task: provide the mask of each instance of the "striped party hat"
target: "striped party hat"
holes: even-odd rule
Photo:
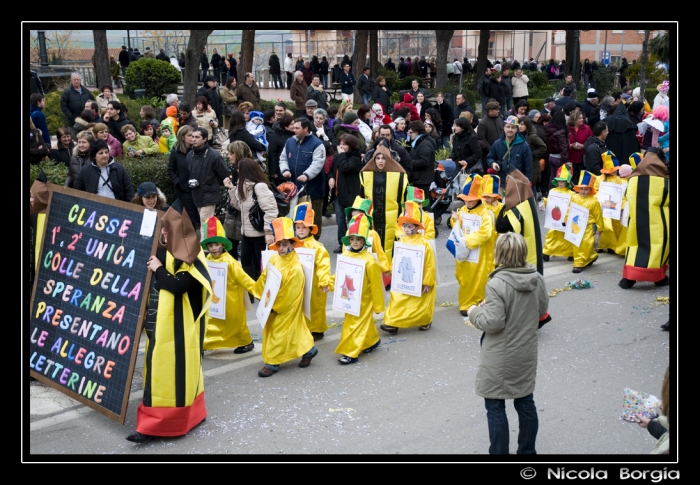
[[[314,223],[314,212],[310,203],[306,202],[307,203],[302,203],[296,206],[293,218],[293,223],[301,223],[310,229],[311,234],[317,234],[319,228]]]
[[[295,236],[293,222],[291,219],[285,217],[281,217],[273,220],[270,225],[273,233],[274,243],[269,246],[269,249],[273,250],[277,250],[277,243],[285,239],[293,241],[295,248],[302,247],[303,243]]]
[[[496,175],[487,174],[483,176],[482,191],[482,196],[494,197],[500,200],[502,198],[500,194],[500,177]]]
[[[628,160],[629,160],[629,165],[630,165],[632,169],[636,169],[637,166],[642,162],[643,158],[643,154],[640,152],[636,152],[631,154]]]
[[[399,225],[406,223],[412,224],[417,226],[421,229],[425,229],[423,222],[423,211],[419,204],[414,201],[406,201],[403,213],[399,216],[397,221]]]
[[[422,189],[412,186],[408,186],[406,192],[406,201],[413,201],[420,204],[424,207],[429,205],[430,201],[426,198],[425,193]]]
[[[364,214],[359,214],[353,217],[352,217],[348,225],[348,229],[346,235],[340,239],[345,246],[350,246],[349,236],[358,236],[364,238],[366,246],[371,246],[367,240],[369,232],[369,218]]]
[[[601,173],[611,174],[619,170],[620,165],[618,160],[614,153],[608,150],[602,154],[603,167],[601,169]]]
[[[367,198],[363,198],[357,195],[351,207],[345,208],[346,217],[351,217],[352,211],[354,210],[358,210],[362,212],[370,218],[369,222],[371,223],[373,212],[373,204],[372,200]]]
[[[467,177],[466,182],[462,189],[462,193],[457,197],[465,201],[471,201],[480,200],[482,193],[483,178],[477,174]]]
[[[574,186],[574,191],[579,192],[581,187],[589,187],[591,190],[590,195],[596,195],[595,184],[596,176],[592,173],[584,170],[580,172],[579,184]]]
[[[215,215],[206,220],[201,230],[205,237],[200,243],[203,249],[207,250],[207,243],[221,243],[228,252],[232,249],[232,242],[226,237],[224,229],[220,221]]]
[[[558,181],[565,181],[570,188],[571,184],[572,175],[567,164],[563,164],[557,171],[556,176],[552,181],[552,185],[556,187],[558,186]]]

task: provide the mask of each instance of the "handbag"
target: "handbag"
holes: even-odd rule
[[[254,203],[250,210],[249,215],[249,220],[254,229],[260,232],[264,232],[264,218],[265,214],[258,202],[254,187],[252,193]]]
[[[212,141],[212,145],[215,146],[222,146],[228,139],[228,135],[225,130],[224,130],[220,128],[213,137]]]

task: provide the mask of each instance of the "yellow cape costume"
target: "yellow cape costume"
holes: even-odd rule
[[[543,254],[550,256],[573,257],[573,245],[564,238],[564,232],[552,229],[548,229],[544,243]],[[554,193],[568,194],[572,196],[576,193],[574,191],[568,188],[562,188],[556,187],[549,190]],[[564,215],[564,221],[568,216],[568,208],[567,211]],[[548,202],[545,198],[545,204]]]
[[[491,215],[482,202],[471,210],[465,205],[457,211],[457,219],[455,223],[462,227],[461,213],[481,216],[481,224],[479,230],[465,235],[466,246],[470,249],[480,248],[478,263],[463,261],[456,261],[455,275],[459,285],[459,302],[460,310],[465,310],[483,300],[485,296],[485,288],[489,275],[494,268],[493,248],[490,252],[491,256],[489,260],[487,245],[493,241],[492,236],[493,227]]]
[[[322,292],[321,287],[327,287],[332,290],[331,284],[330,257],[328,252],[323,245],[313,237],[310,236],[302,240],[303,247],[316,250],[315,254],[313,283],[311,294],[311,321],[305,318],[306,324],[310,332],[324,333],[328,328],[326,312],[327,293]]]

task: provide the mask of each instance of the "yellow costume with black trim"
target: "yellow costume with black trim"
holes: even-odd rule
[[[573,245],[564,238],[565,232],[552,229],[548,229],[545,238],[543,250],[543,254],[550,256],[573,257]],[[572,196],[576,194],[572,189],[556,187],[551,189],[550,188],[550,193],[568,194]],[[563,219],[566,220],[568,216],[568,207]],[[543,203],[547,204],[547,198],[545,198]]]
[[[335,350],[336,353],[353,358],[357,358],[361,352],[377,343],[380,339],[373,317],[373,313],[380,313],[384,311],[384,287],[379,266],[374,258],[369,252],[366,245],[365,249],[359,252],[345,251],[343,255],[350,258],[364,260],[365,264],[363,285],[361,293],[360,316],[345,314],[340,340]]]
[[[226,291],[226,319],[211,318],[207,312],[205,336],[203,350],[209,350],[225,348],[235,348],[251,344],[252,338],[248,328],[244,300],[247,296],[246,290],[252,293],[255,282],[243,269],[240,263],[227,252],[223,252],[218,257],[214,257],[211,253],[207,255],[207,260],[218,263],[222,263],[228,265]]]
[[[432,322],[434,313],[436,294],[436,261],[432,247],[421,233],[402,237],[402,243],[423,246],[425,250],[425,256],[423,272],[422,286],[431,286],[429,293],[421,293],[421,296],[413,296],[394,291],[390,291],[390,301],[385,313],[385,325],[401,328],[407,328],[426,325]],[[393,277],[400,277],[399,274]],[[424,220],[428,219],[424,215]]]
[[[271,257],[268,264],[274,265],[282,275],[282,279],[280,289],[273,304],[272,311],[263,329],[262,359],[265,364],[278,365],[304,355],[314,346],[314,340],[307,326],[302,308],[303,302],[303,289],[305,281],[303,270],[296,251],[291,251],[283,256],[276,254]],[[261,300],[267,277],[267,266],[254,286],[253,292],[256,299]]]
[[[578,267],[582,268],[593,262],[597,257],[597,253],[594,247],[594,239],[593,224],[596,224],[599,228],[603,227],[603,222],[602,211],[599,201],[595,195],[581,196],[578,192],[572,196],[571,203],[579,205],[588,209],[589,213],[587,222],[583,237],[579,246],[572,245],[574,260],[574,267]]]
[[[628,247],[625,257],[625,264],[623,268],[623,278],[636,281],[658,282],[665,278],[668,268],[670,253],[670,214],[669,210],[670,188],[668,169],[655,153],[647,152],[642,162],[629,178],[626,195],[630,207],[627,240]]]
[[[619,238],[623,227],[619,220],[604,217],[601,232],[598,249],[614,249],[617,247]],[[596,192],[599,192],[599,187],[601,182],[613,183],[621,185],[626,185],[627,181],[615,174],[609,174],[601,173],[601,175],[596,178],[594,185]]]
[[[136,431],[150,436],[179,436],[185,434],[206,417],[201,356],[204,327],[204,317],[211,303],[212,287],[204,253],[201,248],[192,265],[178,260],[169,252],[165,250],[164,268],[168,275],[159,267],[155,287],[159,292],[155,329],[148,331],[144,361],[144,398],[138,409]],[[182,281],[186,273],[192,283],[183,293],[175,294],[165,288]],[[196,316],[193,310],[193,306],[202,308]]]
[[[481,248],[479,254],[479,259],[477,263],[456,260],[455,276],[459,284],[459,304],[460,310],[465,310],[483,300],[485,296],[485,288],[489,275],[494,268],[493,249],[489,250],[486,246],[492,244],[493,227],[491,214],[482,202],[471,210],[465,205],[457,211],[457,220],[452,222],[462,227],[461,213],[476,215],[481,217],[481,224],[478,231],[464,235],[466,244],[469,249]]]
[[[540,249],[541,243],[541,236],[534,198],[532,197],[521,202],[512,209],[504,213],[512,227],[514,232],[521,234],[524,238],[528,247],[527,261],[538,269],[539,274],[543,274],[543,266]]]
[[[313,284],[311,294],[310,306],[311,310],[311,321],[305,318],[306,324],[310,332],[324,333],[328,328],[326,312],[327,293],[325,293],[320,289],[323,287],[329,287],[329,291],[333,289],[330,285],[331,281],[330,258],[329,254],[324,245],[316,240],[312,235],[302,240],[304,248],[315,249]]]

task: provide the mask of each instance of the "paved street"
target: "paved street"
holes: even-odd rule
[[[330,453],[339,461],[366,461],[358,455],[386,455],[380,461],[406,461],[389,455],[423,454],[410,460],[480,461],[488,451],[489,441],[484,402],[473,392],[481,332],[465,324],[458,310],[454,260],[444,247],[448,232],[443,222],[437,242],[440,276],[434,322],[431,331],[401,330],[394,338],[380,330],[382,345],[371,355],[362,354],[357,365],[340,366],[334,353],[341,331],[342,316],[329,310],[329,323],[333,326],[317,344],[319,354],[308,369],[297,368],[298,359],[281,366],[279,373],[265,379],[259,377],[262,329],[252,313],[247,317],[256,345],[254,352],[237,356],[230,351],[214,351],[204,357],[205,393],[208,418],[183,438],[155,439],[144,445],[135,445],[123,439],[135,428],[136,411],[142,395],[143,344],[135,371],[126,422],[124,427],[39,382],[29,383],[29,432],[25,434],[31,455],[46,455],[45,460],[60,460],[64,454],[119,454],[129,461],[135,455],[180,454],[246,455],[229,457],[237,461],[290,461],[289,455],[304,454],[293,461],[327,461]],[[639,455],[639,462],[645,462],[656,441],[645,430],[619,419],[625,387],[660,395],[662,381],[676,333],[662,332],[658,326],[667,321],[670,308],[655,299],[669,296],[669,288],[641,282],[628,291],[618,288],[624,258],[602,253],[596,263],[578,276],[571,273],[572,263],[557,257],[544,265],[548,292],[565,287],[566,283],[579,277],[593,281],[593,289],[563,291],[550,298],[552,321],[539,331],[539,359],[535,399],[540,422],[536,451],[548,455],[577,455],[558,457],[559,461],[587,461],[586,455]],[[330,251],[337,246],[335,220],[326,218],[321,241]],[[511,401],[507,401],[512,453],[517,449],[517,417]],[[334,269],[336,255],[331,254]]]

